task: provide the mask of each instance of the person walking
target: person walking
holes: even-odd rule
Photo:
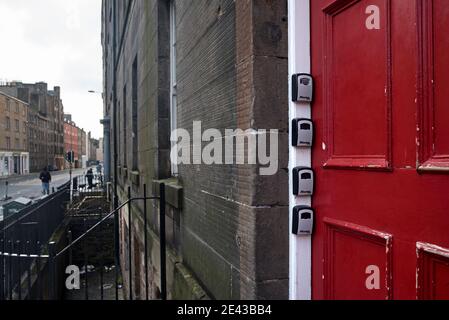
[[[47,168],[44,168],[42,172],[40,174],[40,179],[42,183],[42,193],[45,195],[49,195],[50,193],[50,189],[51,175]]]

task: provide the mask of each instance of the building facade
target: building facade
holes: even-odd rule
[[[80,159],[79,146],[78,132],[78,128],[74,122],[70,121],[66,118],[64,122],[64,146],[65,154],[70,153],[68,152],[73,152],[72,166],[76,167]],[[66,161],[66,169],[70,168],[70,163]]]
[[[27,84],[19,82],[13,82],[0,86],[0,91],[17,98],[29,104],[28,121],[28,139],[30,154],[30,172],[40,172],[44,167],[48,167],[53,170],[60,170],[64,168],[64,144],[63,140],[64,136],[63,119],[63,106],[60,94],[61,92],[60,87],[55,87],[54,90],[48,90],[48,85],[43,82],[32,84]]]
[[[98,139],[92,138],[91,133],[90,131],[88,134],[88,161],[93,163],[94,162],[98,161],[97,154],[100,146],[99,143],[100,143]]]
[[[103,162],[104,160],[104,140],[105,139],[101,138],[99,140],[99,146],[97,150],[96,151],[96,160],[100,162]]]
[[[77,168],[83,168],[83,160],[86,155],[86,135],[85,131],[77,126],[75,122],[71,121],[71,115],[64,115],[64,146],[65,154],[66,156],[69,152],[73,152],[72,167]],[[66,169],[70,168],[70,163],[66,161]]]
[[[85,168],[87,164],[87,145],[86,143],[87,135],[85,130],[81,128],[78,128],[78,151],[79,157],[77,165],[78,168]]]
[[[0,92],[0,121],[1,125],[0,136],[0,177],[29,174],[29,163],[30,159],[28,139],[28,131],[27,127],[29,107],[27,103],[6,94]]]
[[[53,91],[48,91],[48,96],[49,112],[51,121],[49,123],[49,147],[51,151],[51,154],[54,159],[52,164],[57,170],[61,170],[65,168],[64,147],[64,110],[62,102],[60,95],[60,87],[55,87]]]
[[[105,150],[110,150],[112,184],[117,195],[116,205],[126,201],[128,186],[133,194],[142,196],[144,185],[155,195],[161,183],[167,184],[167,203],[152,202],[149,206],[152,210],[148,242],[149,256],[154,258],[148,268],[152,298],[157,298],[160,292],[158,254],[158,206],[167,206],[167,230],[169,247],[168,272],[169,297],[176,299],[287,299],[289,290],[288,142],[288,62],[287,1],[263,1],[201,0],[188,2],[181,0],[124,1],[120,2],[104,0],[103,4],[104,96],[104,113],[111,130]],[[172,163],[170,155],[173,144],[170,138],[173,129],[184,129],[191,137],[200,120],[203,129],[214,129],[226,135],[225,130],[279,130],[279,170],[273,175],[259,175],[262,165],[231,162],[227,165],[198,163],[193,165]],[[132,243],[132,275],[134,296],[143,297],[144,286],[142,204],[136,203],[131,207],[133,238],[127,239],[129,225],[127,208],[122,210],[120,220],[120,233],[124,244]],[[129,265],[123,264],[125,289],[129,288]],[[126,244],[120,250],[124,258],[129,253]]]

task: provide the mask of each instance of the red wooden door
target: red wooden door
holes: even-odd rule
[[[313,199],[316,218],[312,255],[312,295],[314,299],[449,299],[449,53],[449,1],[443,0],[312,0],[311,8],[312,73],[315,79],[315,98],[312,109],[316,130],[316,137],[313,153],[313,166],[316,176],[316,187]]]

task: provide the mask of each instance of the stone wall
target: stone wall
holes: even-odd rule
[[[157,194],[159,183],[167,183],[167,238],[169,244],[168,275],[169,298],[257,299],[284,299],[288,297],[288,104],[287,38],[287,1],[214,0],[176,1],[177,57],[177,126],[192,132],[193,121],[202,121],[203,130],[215,128],[223,132],[227,129],[278,129],[280,133],[279,170],[276,175],[265,177],[259,175],[259,167],[254,165],[180,165],[177,178],[170,175],[170,95],[169,0],[136,1],[123,3],[117,8],[117,30],[114,37],[114,23],[112,1],[106,1],[103,8],[104,38],[106,77],[106,115],[113,119],[112,127],[116,132],[117,145],[112,151],[115,156],[117,191],[120,204],[126,201],[129,187],[132,195],[143,195],[143,186],[147,186],[148,194]],[[159,240],[158,201],[148,201],[148,252],[150,263],[151,296],[156,299],[160,291],[159,274]],[[133,233],[132,242],[133,272],[133,289],[141,291],[144,283],[143,203],[136,203],[132,205]],[[138,168],[132,168],[132,71],[135,60],[138,67]],[[128,208],[123,208],[121,216],[121,232],[122,256],[128,256],[127,249]],[[114,38],[117,45],[117,64],[113,62],[113,48]],[[115,87],[113,73],[113,65],[117,65]],[[114,105],[114,92],[118,100]]]

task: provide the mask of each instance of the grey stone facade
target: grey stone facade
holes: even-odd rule
[[[170,249],[168,272],[169,297],[176,299],[287,299],[288,293],[288,134],[287,1],[225,0],[176,0],[176,29],[177,127],[192,131],[193,121],[202,121],[202,129],[216,128],[222,132],[226,129],[279,129],[279,172],[273,176],[260,176],[258,165],[180,165],[177,175],[172,176],[170,161],[170,0],[107,1],[103,0],[103,25],[105,118],[111,119],[111,135],[110,140],[112,179],[120,203],[126,202],[128,186],[134,195],[142,195],[144,183],[150,192],[157,193],[160,182],[167,183],[167,235]],[[142,205],[136,203],[132,208],[133,220],[133,286],[136,295],[141,297],[144,279]],[[158,212],[159,202],[148,202],[151,209],[148,244],[150,260],[151,297],[157,298],[159,293]],[[122,211],[121,220],[122,256],[127,257],[127,209]],[[137,77],[133,79],[133,67],[137,66]],[[138,112],[133,118],[133,103]],[[137,153],[132,147],[137,142]],[[126,264],[121,270],[126,274]]]

